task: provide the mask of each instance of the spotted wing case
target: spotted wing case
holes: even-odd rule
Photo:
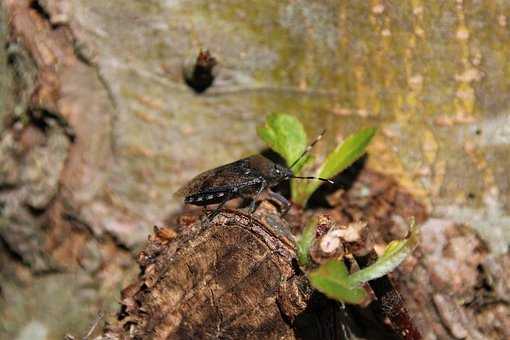
[[[270,161],[262,156],[252,156],[204,172],[198,175],[176,192],[174,196],[181,198],[204,194],[225,193],[231,193],[236,189],[247,187],[255,184],[262,174],[260,170],[252,163],[264,163]]]

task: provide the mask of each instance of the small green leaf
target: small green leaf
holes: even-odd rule
[[[337,175],[349,166],[364,154],[366,148],[375,134],[377,129],[375,128],[365,128],[350,136],[332,152],[327,157],[325,161],[317,171],[316,176],[326,178],[331,178]],[[306,185],[295,197],[295,202],[304,206],[311,195],[322,183],[318,181],[309,181]]]
[[[300,266],[305,267],[309,265],[310,260],[309,251],[315,239],[316,233],[316,229],[318,224],[316,218],[311,218],[310,220],[304,229],[302,234],[297,237],[296,245],[296,249],[298,260]]]
[[[364,154],[366,148],[375,134],[377,130],[376,128],[365,128],[350,136],[330,154],[328,156],[318,172],[320,177],[330,178],[338,174],[353,163]]]
[[[295,161],[296,161],[306,148],[308,142],[305,130],[300,121],[295,117],[287,114],[273,113],[268,116],[264,125],[257,128],[257,132],[260,138],[273,150],[283,157],[289,166]],[[306,162],[308,157],[304,157],[305,159],[296,164],[293,169],[294,173],[297,173]]]
[[[389,273],[397,267],[416,247],[419,241],[419,233],[413,219],[410,228],[410,236],[406,239],[393,241],[387,245],[382,256],[379,257],[375,263],[350,275],[348,279],[350,284],[355,286],[383,276]]]
[[[348,272],[343,260],[331,260],[321,265],[318,269],[317,269],[309,273],[308,277],[312,286],[330,298],[340,301],[355,304],[360,304],[367,297],[367,293],[362,287],[351,285],[348,279]]]

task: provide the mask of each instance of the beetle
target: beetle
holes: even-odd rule
[[[261,155],[255,155],[232,162],[204,172],[198,175],[178,190],[174,195],[177,197],[184,197],[184,203],[200,206],[206,206],[212,204],[220,204],[208,217],[209,221],[214,218],[226,202],[237,197],[248,197],[253,199],[250,205],[251,214],[255,209],[255,204],[262,192],[267,189],[275,186],[281,182],[292,178],[303,179],[314,179],[324,181],[334,185],[334,181],[318,177],[302,176],[295,176],[291,170],[310,150],[322,137],[326,131],[323,131],[303,152],[292,164],[289,168],[278,164]],[[269,190],[269,193],[273,199],[286,206],[285,213],[291,205],[284,197],[277,193]]]

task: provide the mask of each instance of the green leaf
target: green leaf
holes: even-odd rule
[[[316,218],[311,218],[310,220],[304,229],[302,234],[297,237],[296,245],[296,249],[298,260],[300,266],[304,267],[308,266],[310,262],[310,258],[309,251],[315,239],[316,233],[316,229],[318,224]]]
[[[406,239],[393,241],[387,245],[382,256],[379,257],[375,263],[350,275],[348,279],[350,284],[355,286],[383,276],[394,270],[416,247],[419,241],[419,232],[413,220],[410,227],[410,236]]]
[[[350,136],[332,152],[327,157],[325,161],[317,171],[316,176],[326,178],[331,178],[337,175],[349,166],[364,154],[366,148],[375,134],[377,130],[376,128],[365,128]],[[298,192],[295,198],[295,202],[304,206],[311,195],[322,183],[318,181],[310,181]]]
[[[264,125],[257,128],[257,132],[260,138],[273,150],[283,157],[289,166],[295,161],[296,161],[306,148],[308,143],[307,135],[301,122],[295,117],[287,114],[277,113],[273,113],[268,116]],[[294,166],[293,170],[296,174],[309,159],[309,157],[304,157],[304,159]]]
[[[377,130],[376,128],[365,128],[350,136],[330,154],[328,156],[318,172],[320,177],[330,178],[338,174],[349,166],[364,154],[366,148],[375,134]]]
[[[340,301],[355,304],[361,304],[367,296],[365,289],[351,284],[348,279],[348,272],[343,260],[331,260],[321,265],[318,269],[309,272],[308,277],[312,286],[330,298]]]

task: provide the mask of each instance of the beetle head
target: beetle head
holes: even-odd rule
[[[284,180],[289,179],[293,174],[291,170],[281,165],[277,164],[273,164],[273,166],[271,169],[271,176],[270,174],[271,180],[271,185],[275,185],[279,183]]]

